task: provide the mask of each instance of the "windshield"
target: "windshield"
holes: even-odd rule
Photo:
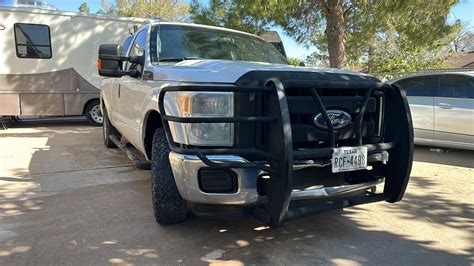
[[[189,59],[218,59],[240,61],[246,61],[263,62],[277,64],[288,64],[286,58],[279,53],[272,45],[256,37],[232,32],[188,26],[172,25],[157,25],[152,28],[151,39],[151,57],[153,63],[163,62],[178,61]]]

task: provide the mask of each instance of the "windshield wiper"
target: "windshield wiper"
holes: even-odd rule
[[[194,60],[203,59],[199,57],[171,57],[169,58],[159,58],[158,62],[179,62],[187,60]]]

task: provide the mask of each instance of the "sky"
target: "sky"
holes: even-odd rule
[[[284,33],[281,28],[274,28],[280,35],[288,56],[303,60],[315,50],[314,46],[307,48],[299,44],[293,39],[285,34]],[[474,0],[460,0],[460,3],[456,4],[452,9],[449,17],[450,21],[454,21],[458,19],[469,24],[472,27],[474,27]],[[60,10],[69,11],[78,11],[79,6],[85,1],[87,2],[91,12],[97,12],[101,7],[101,0],[48,0],[48,2],[55,6]],[[205,4],[207,0],[200,0],[200,2]],[[185,0],[185,2],[190,2],[189,0]]]

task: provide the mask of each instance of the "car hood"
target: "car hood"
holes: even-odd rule
[[[196,83],[235,83],[241,77],[247,73],[253,71],[266,71],[305,72],[328,73],[373,77],[369,75],[356,72],[348,71],[332,68],[322,68],[296,67],[288,65],[253,62],[234,61],[228,60],[186,60],[176,64],[168,65],[163,64],[158,66],[153,66],[154,79],[164,81],[174,81]]]

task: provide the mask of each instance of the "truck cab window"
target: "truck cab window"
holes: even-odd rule
[[[50,59],[52,56],[50,29],[47,25],[36,24],[32,24],[16,23],[14,26],[15,41],[16,51],[17,57],[22,58]]]
[[[134,41],[131,46],[129,54],[129,56],[144,56],[145,54],[147,35],[147,30],[143,30],[139,32],[138,32]],[[138,64],[133,64],[129,63],[128,66],[128,70],[132,70],[135,69],[142,73],[144,67]]]
[[[129,36],[125,39],[125,40],[122,46],[123,47],[123,51],[126,53],[127,53],[133,39],[133,35]]]

